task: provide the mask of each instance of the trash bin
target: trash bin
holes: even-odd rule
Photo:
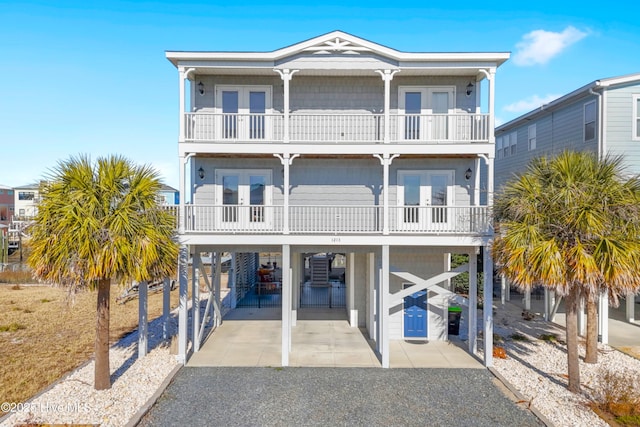
[[[459,335],[460,322],[462,311],[461,307],[457,306],[450,306],[448,309],[448,335]]]

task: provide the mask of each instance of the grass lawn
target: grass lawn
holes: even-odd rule
[[[0,289],[0,402],[23,402],[93,356],[96,318],[96,291],[77,294],[74,302],[68,302],[66,290],[44,286],[20,286],[1,284]],[[122,290],[117,285],[111,291],[111,309],[110,334],[112,344],[137,327],[138,317],[138,298],[124,304],[114,302]],[[162,293],[149,294],[148,305],[148,319],[154,319],[162,314]],[[171,308],[176,308],[178,301],[178,290],[171,292]]]

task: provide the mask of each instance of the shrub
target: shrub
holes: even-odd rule
[[[558,338],[556,334],[541,334],[539,338],[544,341],[550,342],[554,342],[558,341]]]
[[[593,404],[601,410],[611,414],[616,417],[616,421],[630,425],[639,425],[631,423],[633,419],[640,422],[640,387],[640,377],[638,373],[626,372],[622,373],[609,371],[600,374],[601,380],[599,385],[595,390],[593,400]]]
[[[519,333],[515,333],[510,336],[510,338],[514,341],[528,342],[529,340],[529,338],[522,334]]]

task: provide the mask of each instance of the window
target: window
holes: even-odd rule
[[[11,195],[15,194],[13,192],[13,190],[8,190],[8,193],[7,194],[11,196]]]
[[[536,149],[536,124],[533,124],[528,127],[528,150],[531,151]]]
[[[590,141],[595,139],[596,133],[596,105],[595,100],[584,105],[584,141]]]
[[[514,132],[510,134],[510,155],[512,155],[512,156],[516,154],[517,146],[517,134],[518,133]]]
[[[497,159],[501,159],[502,158],[503,138],[501,135],[500,137],[496,138],[496,157]]]
[[[633,95],[633,124],[632,139],[636,140],[640,140],[640,94]]]
[[[19,192],[18,195],[18,199],[21,200],[34,200],[35,196],[35,193],[33,192]]]

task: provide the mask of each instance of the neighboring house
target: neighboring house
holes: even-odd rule
[[[14,201],[13,188],[2,185],[0,185],[0,224],[8,225],[14,213]]]
[[[14,188],[14,210],[15,220],[22,221],[31,219],[37,214],[37,203],[39,199],[39,184],[32,184]]]
[[[640,174],[640,73],[596,80],[515,119],[498,127],[495,132],[496,139],[495,170],[495,186],[497,193],[505,182],[526,169],[527,165],[532,159],[543,155],[552,156],[565,150],[588,151],[595,153],[601,158],[607,155],[623,156],[626,170],[629,174]],[[634,297],[627,298],[627,320],[634,320]],[[607,304],[601,304],[601,316],[606,316]],[[603,342],[607,342],[606,329],[600,332]]]
[[[629,173],[640,174],[640,73],[617,77],[596,80],[557,99],[498,127],[495,132],[496,139],[495,182],[496,190],[515,174],[523,171],[532,158],[544,155],[553,155],[565,150],[591,151],[602,157],[608,154],[623,156]]]
[[[173,206],[179,204],[179,192],[178,190],[167,185],[163,184],[158,197],[160,204],[166,206]]]
[[[490,212],[494,153],[494,98],[496,69],[510,57],[508,53],[419,53],[399,51],[338,31],[270,52],[166,52],[166,56],[179,71],[180,241],[182,247],[180,267],[181,297],[186,299],[188,253],[233,253],[229,303],[233,309],[267,293],[282,311],[282,366],[288,366],[291,336],[299,312],[314,304],[306,298],[325,291],[331,306],[343,311],[352,326],[365,328],[375,345],[383,367],[389,367],[390,340],[447,340],[448,304],[467,302],[450,291],[448,280],[466,268],[471,271],[469,350],[476,349],[476,253],[489,245],[493,235]],[[186,305],[181,305],[179,356],[185,363],[189,338],[197,352],[201,341],[188,334]],[[485,363],[491,365],[492,327],[491,310],[484,317]],[[258,253],[280,253],[275,280],[269,271],[271,263],[260,269]],[[343,277],[331,278],[331,254],[344,254],[346,261]],[[451,253],[471,254],[469,266],[450,272]],[[487,249],[482,260],[485,273],[493,270]],[[484,290],[491,305],[492,282],[490,273]],[[480,181],[487,182],[486,194],[481,197]]]

